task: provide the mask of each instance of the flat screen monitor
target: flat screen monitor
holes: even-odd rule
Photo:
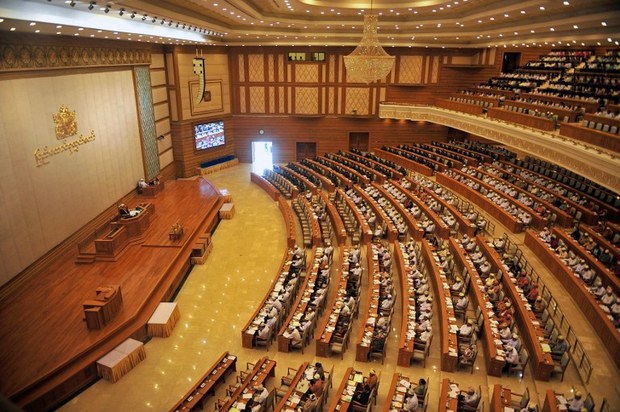
[[[224,145],[225,143],[225,138],[224,125],[223,121],[212,121],[214,122],[203,123],[194,125],[194,130],[195,146],[196,150],[203,150]]]

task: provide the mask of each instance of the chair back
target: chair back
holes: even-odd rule
[[[520,404],[521,408],[526,408],[529,403],[530,398],[529,389],[530,388],[526,388],[526,389],[521,399],[521,400]]]
[[[584,406],[587,410],[589,412],[593,412],[595,406],[593,398],[591,394],[588,394],[584,402]]]

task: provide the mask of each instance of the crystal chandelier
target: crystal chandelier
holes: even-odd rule
[[[364,22],[363,37],[358,45],[352,53],[344,57],[344,61],[347,73],[348,80],[355,82],[362,82],[368,84],[374,81],[385,78],[390,72],[394,64],[395,57],[390,55],[383,49],[378,40],[377,31],[377,26],[378,16],[372,13],[372,2],[371,5],[371,13],[364,16]]]

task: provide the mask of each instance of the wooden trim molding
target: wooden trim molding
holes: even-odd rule
[[[120,48],[104,47],[72,46],[12,43],[1,43],[0,48],[0,72],[7,72],[31,70],[40,70],[93,67],[151,65],[151,53],[149,49],[139,48]]]

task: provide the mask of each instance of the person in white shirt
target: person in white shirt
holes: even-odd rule
[[[457,277],[455,282],[454,282],[450,288],[453,293],[459,293],[462,291],[463,285],[463,281],[461,277]]]
[[[480,399],[480,395],[477,393],[475,391],[471,386],[463,396],[462,401],[464,405],[472,407],[477,407]]]
[[[519,355],[516,349],[510,345],[506,345],[506,365],[503,369],[507,370],[511,367],[516,366],[519,364]]]
[[[574,397],[568,400],[568,402],[567,407],[569,412],[580,412],[581,410],[584,406],[584,401],[581,392],[577,391]]]
[[[282,335],[286,338],[290,338],[291,339],[291,343],[293,346],[300,345],[302,342],[302,337],[300,331],[296,328],[292,326]]]
[[[417,396],[412,388],[410,388],[408,392],[408,396],[406,402],[406,410],[409,412],[413,412],[417,411],[419,404],[419,402]]]
[[[424,342],[424,343],[427,342],[432,334],[432,328],[429,326],[425,331],[421,333],[419,337],[419,341]]]
[[[471,335],[473,331],[473,321],[472,319],[468,319],[468,321],[462,325],[459,329],[459,335],[462,336],[467,336],[465,337],[471,336]]]
[[[269,391],[263,386],[261,385],[257,385],[259,386],[255,386],[254,399],[255,403],[263,404],[265,402],[269,395]]]
[[[458,295],[458,299],[455,299],[454,308],[460,310],[466,310],[468,305],[468,300],[464,293],[460,292]]]

